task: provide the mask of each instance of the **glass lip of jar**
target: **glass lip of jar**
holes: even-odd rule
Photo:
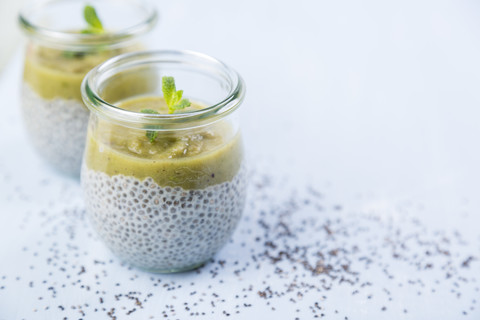
[[[145,1],[137,1],[136,5],[141,7],[147,12],[144,18],[140,20],[135,24],[122,29],[100,34],[87,34],[68,32],[55,30],[50,28],[46,28],[32,22],[28,19],[29,15],[58,0],[45,0],[36,3],[36,5],[23,7],[18,15],[18,23],[27,36],[48,44],[49,46],[61,49],[82,50],[87,50],[100,45],[106,45],[113,47],[117,44],[123,43],[136,37],[146,33],[154,27],[158,20],[158,12],[154,7]],[[129,4],[133,4],[133,1],[123,1]]]
[[[227,116],[237,109],[243,101],[245,96],[245,83],[238,73],[221,61],[202,53],[188,50],[157,50],[153,51],[142,51],[123,54],[112,58],[92,69],[85,77],[81,86],[81,91],[83,100],[89,110],[107,119],[112,120],[124,126],[144,129],[147,125],[150,130],[157,131],[189,129],[213,123]],[[148,114],[122,109],[103,100],[100,96],[97,89],[106,76],[111,76],[115,74],[115,70],[123,71],[136,66],[144,66],[148,64],[161,64],[162,62],[181,64],[200,68],[203,72],[202,63],[207,64],[211,67],[230,84],[230,89],[224,98],[220,101],[198,110],[180,113],[168,114]]]

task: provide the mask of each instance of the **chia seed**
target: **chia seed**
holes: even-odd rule
[[[85,216],[85,207],[79,196],[80,189],[76,184],[40,186],[53,195],[47,206],[16,211],[22,234],[29,236],[13,239],[7,249],[17,253],[20,264],[2,264],[0,270],[0,304],[7,305],[21,292],[29,301],[27,308],[18,308],[17,318],[34,319],[38,318],[101,319],[112,317],[119,319],[188,319],[197,317],[202,319],[231,318],[238,319],[237,312],[247,317],[258,312],[281,319],[352,318],[366,319],[363,315],[353,314],[352,307],[360,305],[372,314],[386,318],[408,317],[414,319],[419,317],[417,304],[425,299],[429,301],[448,301],[448,305],[425,305],[433,311],[449,309],[450,319],[479,319],[480,241],[478,232],[472,237],[464,236],[453,227],[445,226],[438,230],[421,221],[422,213],[417,202],[403,207],[398,216],[349,207],[331,200],[328,190],[298,184],[294,185],[254,172],[249,187],[245,213],[232,239],[217,256],[195,271],[178,275],[157,275],[138,271],[107,256]],[[142,204],[131,201],[130,207],[139,206],[132,218],[118,214],[110,220],[130,219],[129,225],[122,227],[142,231],[134,236],[143,240],[147,222],[134,220],[138,216],[153,219]],[[16,187],[14,183],[0,199],[7,199],[10,208],[27,200],[30,191]],[[195,201],[197,195],[208,196],[202,191],[191,192],[182,200],[184,190],[176,190],[176,200],[171,199],[172,193],[163,193],[167,201]],[[100,192],[112,191],[115,183],[103,181],[94,188]],[[171,221],[199,217],[180,214],[189,208],[178,210],[176,220],[170,211],[166,212]],[[135,181],[137,195],[154,184]],[[125,182],[121,197],[129,196],[129,183]],[[179,227],[176,223],[170,234],[178,232]],[[159,208],[159,216],[151,215],[163,219],[163,211]],[[154,203],[148,196],[147,208]],[[13,212],[5,211],[4,215],[10,218]],[[117,176],[116,183],[121,184],[123,179]]]
[[[81,101],[73,99],[56,98],[49,100],[43,98],[36,93],[27,83],[22,83],[21,100],[22,112],[27,132],[34,148],[47,162],[58,170],[69,175],[78,177],[80,174],[81,162],[84,149],[87,129],[87,125],[89,113]]]
[[[197,191],[188,198],[189,190],[158,186],[151,177],[141,181],[135,178],[118,175],[111,177],[104,173],[95,171],[84,167],[82,171],[82,184],[84,191],[87,211],[94,228],[110,249],[123,260],[135,266],[154,272],[165,272],[189,270],[206,262],[228,241],[238,223],[244,207],[246,193],[245,174],[242,168],[232,180]],[[176,210],[193,203],[194,207],[181,210],[185,214],[178,215]],[[144,210],[158,212],[158,215],[147,215]],[[120,186],[124,187],[125,193],[114,192]],[[145,201],[138,203],[134,201],[142,197]],[[127,200],[127,204],[122,206],[123,200]],[[98,187],[102,185],[110,186],[107,188]],[[181,200],[176,200],[179,193]]]

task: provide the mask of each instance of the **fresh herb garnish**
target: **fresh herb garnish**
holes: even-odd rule
[[[84,9],[84,18],[88,25],[88,28],[81,31],[81,33],[88,34],[99,34],[104,33],[104,30],[103,25],[98,16],[94,7],[90,5],[86,5]]]
[[[182,99],[183,90],[176,91],[175,81],[173,77],[168,76],[164,76],[162,79],[162,89],[166,103],[169,109],[169,114],[173,113],[177,110],[183,109],[191,105],[190,101],[187,99]]]
[[[81,58],[86,55],[86,53],[81,51],[63,51],[62,54],[62,56],[68,59],[77,58]]]
[[[142,109],[141,111],[142,113],[151,114],[158,114],[160,113],[152,109]]]
[[[157,131],[153,131],[147,130],[146,135],[146,136],[152,144],[154,142],[158,135],[158,133]],[[142,109],[141,111],[142,113],[151,114],[158,114],[160,113],[152,109]]]
[[[183,109],[192,105],[188,99],[182,99],[183,94],[183,90],[176,91],[176,88],[174,78],[169,76],[163,76],[162,79],[162,90],[164,95],[164,99],[169,109],[168,113],[171,114],[178,110]],[[158,135],[157,131],[146,130],[146,136],[152,144],[154,142]],[[160,114],[156,110],[150,109],[143,109],[139,112],[149,114]]]
[[[88,25],[88,28],[81,30],[80,33],[85,34],[100,34],[104,33],[103,25],[98,16],[94,7],[90,5],[86,5],[83,12],[84,18]],[[86,55],[86,52],[78,51],[63,51],[62,54],[63,57],[69,59],[77,58],[81,58]]]

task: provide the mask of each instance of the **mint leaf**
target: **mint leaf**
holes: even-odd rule
[[[104,30],[103,25],[98,16],[94,7],[90,5],[86,5],[84,8],[84,18],[87,23],[89,26],[88,28],[81,31],[81,33],[88,34],[99,34],[104,32]]]
[[[94,7],[90,5],[86,5],[83,11],[83,15],[85,20],[89,27],[80,31],[81,34],[100,34],[104,33],[104,29],[102,24],[98,16]],[[85,54],[85,52],[76,52],[64,51],[62,54],[63,57],[70,59],[83,57]]]
[[[173,77],[169,77],[165,76],[163,77],[162,78],[162,91],[164,95],[164,98],[167,104],[167,106],[169,106],[175,103],[174,98],[175,100],[174,94],[175,96],[176,89],[175,82]]]
[[[99,34],[103,33],[103,31],[99,29],[96,29],[91,28],[87,29],[81,30],[81,33],[84,34]]]
[[[76,58],[80,58],[84,57],[86,53],[81,51],[63,51],[62,54],[63,57],[69,59]]]
[[[158,114],[160,113],[152,109],[143,109],[142,108],[141,113],[152,114]]]
[[[84,9],[84,16],[85,20],[89,25],[91,27],[97,29],[102,29],[103,31],[103,26],[98,16],[94,7],[90,5],[86,5]]]
[[[151,143],[153,143],[157,137],[158,136],[158,132],[156,131],[147,131],[146,133],[146,137],[148,138]]]
[[[183,95],[183,90],[180,90],[176,92],[174,96],[176,101],[177,102],[181,100]]]
[[[170,108],[174,110],[174,111],[176,110],[183,109],[191,105],[190,101],[188,99],[184,99]],[[173,113],[172,111],[171,113]]]
[[[158,135],[158,131],[154,131],[148,130],[147,129],[146,136],[152,144],[154,142]],[[142,109],[141,111],[142,113],[151,114],[158,114],[160,113],[152,109]]]
[[[103,26],[98,16],[94,7],[90,5],[86,5],[84,8],[83,13],[84,18],[88,25],[88,28],[79,31],[82,34],[100,34],[104,33]],[[83,52],[64,51],[62,54],[63,57],[68,59],[79,58],[83,57],[87,53]]]
[[[187,99],[182,99],[183,94],[183,90],[176,91],[175,81],[173,77],[168,76],[164,76],[162,79],[162,90],[164,97],[166,103],[169,109],[169,114],[173,114],[176,110],[183,109],[191,105],[190,101]]]

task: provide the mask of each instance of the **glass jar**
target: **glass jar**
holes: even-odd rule
[[[25,53],[24,73],[21,89],[21,104],[23,117],[27,133],[38,154],[59,171],[78,177],[80,172],[82,156],[84,150],[88,117],[88,111],[82,102],[80,90],[81,83],[87,72],[97,65],[114,56],[127,52],[144,50],[139,38],[153,27],[157,19],[157,13],[153,8],[140,1],[130,0],[123,1],[107,0],[90,0],[105,30],[92,32],[84,17],[85,0],[58,1],[44,0],[35,2],[22,10],[18,19],[21,27],[28,37]]]
[[[82,168],[81,181],[88,214],[94,228],[110,249],[123,260],[130,264],[148,271],[164,273],[184,271],[198,267],[210,259],[230,238],[241,216],[244,207],[246,191],[246,177],[243,146],[239,128],[237,109],[242,103],[245,91],[243,81],[237,73],[220,61],[202,54],[186,51],[156,51],[126,54],[109,60],[88,73],[82,85],[82,96],[90,112],[86,148]],[[162,92],[162,82],[165,76],[173,77],[177,86],[191,102],[190,107],[167,114]],[[132,85],[125,90],[126,82]]]

